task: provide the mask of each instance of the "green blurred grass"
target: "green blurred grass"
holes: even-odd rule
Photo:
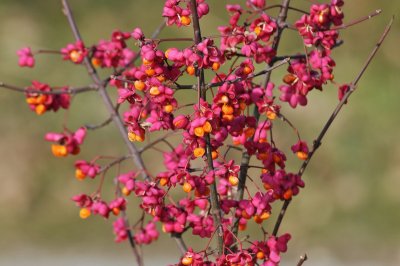
[[[389,258],[396,259],[394,255],[400,250],[400,214],[397,210],[400,203],[400,165],[399,122],[398,115],[400,54],[397,49],[400,42],[400,25],[397,19],[390,35],[360,83],[358,88],[328,134],[305,175],[306,187],[300,197],[295,199],[281,230],[292,232],[294,237],[290,244],[290,255],[294,257],[315,247],[325,247],[335,256],[348,260],[366,256],[374,260]],[[4,252],[35,243],[52,248],[93,245],[115,251],[119,248],[112,243],[111,223],[96,219],[84,221],[77,218],[77,210],[69,199],[73,194],[94,191],[95,181],[77,182],[73,177],[72,165],[76,158],[56,159],[50,155],[48,144],[43,141],[44,132],[60,130],[64,112],[38,117],[29,111],[22,96],[13,92],[0,90],[0,124],[2,135],[0,139],[0,231],[3,237],[0,246]],[[61,12],[61,4],[55,0],[25,1],[2,0],[0,4],[0,35],[2,39],[0,46],[0,80],[25,87],[33,78],[55,85],[84,85],[90,82],[83,68],[75,67],[52,56],[39,56],[35,70],[17,68],[16,50],[28,45],[36,49],[45,48],[56,49],[73,40],[67,23]],[[92,43],[102,38],[108,38],[114,28],[129,31],[140,25],[148,36],[159,23],[163,1],[123,0],[114,1],[70,0],[86,44]],[[398,1],[356,0],[345,3],[346,21],[363,16],[380,7],[385,12],[372,20],[343,31],[344,45],[334,52],[336,62],[335,79],[339,83],[352,81],[392,14],[399,15],[400,5]],[[297,126],[305,139],[311,143],[337,103],[336,88],[328,86],[323,93],[312,92],[309,107],[291,110],[286,105],[283,110]],[[94,133],[90,132],[80,158],[91,158],[97,154],[117,155],[126,151],[113,125]],[[104,120],[107,115],[96,94],[87,94],[74,99],[67,126],[73,129],[84,123],[95,123]],[[232,1],[211,1],[211,13],[203,23],[204,35],[216,33],[215,26],[225,23],[226,17],[223,13],[223,5]],[[297,37],[289,33],[284,35],[280,53],[290,54],[297,51],[293,44],[302,44]],[[282,123],[275,135],[279,144],[288,147],[293,141],[293,136]],[[160,36],[191,36],[191,30],[171,27]],[[154,171],[159,170],[159,155],[149,154],[145,159]],[[307,1],[292,1],[296,7],[307,6]],[[169,242],[168,237],[162,237],[159,247]],[[273,75],[277,84],[283,69]],[[290,169],[297,169],[298,165],[292,164]],[[109,179],[116,172],[110,172]]]

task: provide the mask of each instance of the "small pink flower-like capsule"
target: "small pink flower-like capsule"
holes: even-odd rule
[[[139,40],[143,39],[145,37],[141,29],[139,28],[135,28],[131,35],[134,39]]]
[[[17,51],[17,54],[19,58],[19,63],[18,61],[19,66],[24,67],[34,67],[35,63],[35,58],[34,60],[33,54],[30,47],[26,47]]]
[[[208,4],[204,3],[198,3],[197,10],[199,17],[200,18],[205,15],[209,13],[209,8]]]
[[[309,150],[307,145],[306,142],[302,141],[299,140],[296,144],[291,147],[292,151],[296,154],[298,158],[302,160],[306,160],[308,157]]]
[[[139,129],[132,131],[128,132],[128,138],[131,142],[135,142],[135,141],[139,142],[143,142],[145,139],[145,131],[144,129],[140,127]]]
[[[173,125],[178,129],[182,129],[186,128],[189,122],[189,120],[186,116],[182,115],[180,115],[176,117],[173,121]]]

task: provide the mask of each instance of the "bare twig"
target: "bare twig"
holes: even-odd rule
[[[383,10],[380,9],[376,10],[370,14],[366,16],[362,17],[347,24],[343,24],[343,25],[331,28],[330,30],[336,30],[345,29],[352,26],[360,23],[370,19],[380,14],[382,11]]]
[[[85,127],[90,130],[95,130],[106,126],[110,124],[113,120],[111,116],[110,117],[101,123],[96,125],[90,124],[86,124]]]
[[[164,140],[174,134],[176,133],[174,132],[169,132],[167,133],[153,141],[149,143],[145,146],[140,149],[139,152],[140,153],[142,153],[147,150],[154,146],[156,144],[160,142],[166,141]]]
[[[305,255],[300,256],[300,258],[297,264],[297,266],[302,266],[304,262],[308,259],[307,254],[303,254]]]
[[[213,83],[207,84],[206,87],[209,88],[221,86],[224,84],[233,84],[242,81],[250,79],[266,74],[273,72],[271,71],[289,62],[290,58],[285,58],[277,64],[276,65],[270,66],[266,69],[259,72],[255,74],[247,76],[242,78],[240,77],[233,80],[229,80]]]
[[[286,7],[290,10],[292,10],[300,13],[309,15],[309,12],[293,7],[289,6],[290,7]],[[283,5],[275,4],[277,5],[272,5],[265,8],[262,10],[264,11],[276,8],[283,8]]]
[[[106,171],[115,165],[120,163],[132,157],[131,155],[126,155],[121,157],[120,157],[116,159],[110,163],[104,166],[100,169],[99,173],[105,172]]]
[[[96,130],[104,127],[108,125],[113,121],[112,116],[110,116],[110,117],[101,123],[96,125],[88,124],[85,125],[86,128],[90,130]],[[120,106],[120,104],[117,104],[115,108],[115,109],[117,113]]]
[[[185,243],[182,238],[182,233],[178,234],[179,233],[172,233],[171,236],[174,240],[175,239],[177,245],[179,250],[180,250],[180,251],[183,256],[186,252],[187,250],[187,247]]]
[[[352,83],[342,99],[338,104],[327,121],[317,138],[313,144],[313,149],[309,152],[307,160],[306,159],[298,171],[298,175],[302,176],[307,167],[316,151],[320,146],[323,138],[333,122],[348,99],[355,90],[359,81],[372,61],[383,42],[390,31],[394,18],[392,18],[386,27],[381,37],[370,54],[366,61],[361,70]],[[275,236],[277,235],[279,228],[284,217],[291,200],[285,200],[278,217],[274,227],[273,234]]]

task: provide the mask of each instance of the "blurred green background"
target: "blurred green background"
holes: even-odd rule
[[[307,252],[311,260],[304,265],[400,265],[400,143],[398,139],[400,128],[398,115],[400,96],[399,80],[400,60],[400,24],[397,18],[387,40],[360,83],[358,89],[333,125],[305,175],[306,187],[290,207],[280,232],[291,232],[293,237],[283,265],[293,265],[299,255]],[[70,112],[46,113],[42,118],[29,111],[22,94],[0,89],[0,235],[0,265],[78,265],[132,265],[130,250],[126,244],[114,244],[111,223],[97,217],[84,221],[78,218],[77,209],[70,200],[71,196],[83,192],[89,193],[95,190],[96,181],[79,182],[74,178],[73,163],[77,158],[91,159],[97,154],[116,155],[123,154],[125,149],[113,125],[95,132],[90,131],[80,156],[57,159],[51,155],[49,145],[42,138],[47,131],[62,131],[62,121],[66,119],[69,128],[74,129],[84,123],[99,123],[108,117],[97,93],[89,93],[75,97]],[[59,56],[43,55],[37,57],[37,65],[34,69],[18,68],[16,50],[26,46],[36,49],[59,49],[74,40],[65,18],[62,14],[60,1],[48,0],[0,0],[0,81],[21,86],[29,85],[32,78],[57,86],[66,85],[82,86],[90,83],[84,68],[60,61]],[[125,0],[70,0],[71,4],[86,45],[108,38],[114,29],[130,31],[139,25],[148,37],[160,22],[163,1]],[[333,52],[338,66],[334,73],[337,83],[349,82],[354,78],[392,15],[400,15],[400,1],[353,0],[345,2],[346,23],[382,7],[383,12],[380,16],[342,32],[343,46]],[[283,112],[295,123],[305,139],[311,143],[337,103],[337,89],[329,85],[323,93],[311,92],[309,107],[292,110],[284,105]],[[174,243],[164,235],[157,244],[144,252],[150,258],[148,266],[173,262],[178,253]],[[203,35],[217,34],[216,26],[228,23],[223,5],[236,1],[210,1],[210,14],[202,21]],[[279,54],[290,54],[296,52],[302,43],[294,33],[287,31],[283,38]],[[276,137],[278,144],[287,149],[294,141],[293,135],[282,123],[278,123]],[[192,37],[191,29],[171,27],[162,32],[161,37],[171,36]],[[153,152],[145,156],[147,164],[154,172],[159,171],[161,157]],[[293,6],[306,7],[310,1],[292,0]],[[109,191],[115,171],[110,171],[107,182]],[[273,75],[274,81],[279,82],[281,71]],[[298,167],[298,162],[289,166],[294,172]],[[270,0],[269,5],[280,3]],[[293,14],[288,20],[295,21]]]

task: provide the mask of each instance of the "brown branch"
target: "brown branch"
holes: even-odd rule
[[[84,63],[90,76],[99,89],[98,91],[104,103],[113,119],[114,123],[117,127],[120,133],[120,134],[128,148],[129,152],[132,157],[134,162],[141,171],[144,179],[150,179],[146,173],[144,163],[135,145],[130,142],[128,138],[126,129],[122,120],[118,113],[117,113],[102,81],[98,75],[95,69],[91,63],[89,56],[85,56]],[[63,11],[67,18],[72,31],[76,41],[82,41],[82,39],[75,21],[70,7],[68,1],[69,0],[62,0]],[[133,240],[132,236],[130,234],[130,244],[138,265],[143,265],[143,258],[139,253],[138,249]]]
[[[239,176],[239,182],[236,196],[235,200],[239,201],[243,199],[248,170],[251,156],[245,150],[242,154]],[[272,47],[276,52],[278,49],[282,33],[285,27],[281,26],[285,23],[287,17],[290,1],[291,0],[283,0],[277,22],[278,26],[278,31],[273,41]],[[236,236],[238,235],[239,219],[235,218],[233,226],[232,233]],[[272,71],[266,71],[266,75],[264,83],[264,88],[266,88],[269,82],[271,77]],[[257,106],[255,106],[254,111],[254,115],[258,122],[260,115]],[[266,70],[273,66],[269,65]]]
[[[86,124],[85,127],[90,130],[96,130],[104,127],[108,125],[113,121],[112,116],[110,116],[110,117],[101,123],[96,125],[90,124]],[[115,108],[116,111],[117,113],[120,106],[120,104],[116,104],[118,105]]]
[[[360,18],[354,21],[349,23],[350,24],[344,24],[340,26],[334,27],[328,30],[336,30],[345,29],[352,26],[360,23],[370,19],[380,14],[383,11],[380,9],[378,9],[376,10],[370,14],[366,16]]]
[[[243,81],[260,76],[266,74],[270,73],[273,70],[285,64],[290,61],[290,58],[285,58],[277,64],[275,65],[270,66],[266,69],[259,72],[255,74],[244,77],[243,78],[239,77],[233,80],[229,80],[213,83],[207,84],[206,87],[209,88],[221,86],[226,83],[228,85]]]
[[[297,266],[302,266],[303,264],[308,258],[307,254],[303,254],[305,255],[300,256],[300,258],[297,264]]]
[[[218,194],[216,186],[216,180],[210,185],[210,193],[211,209],[215,225],[217,229],[218,235],[217,239],[218,245],[218,253],[219,255],[223,254],[223,230],[221,222],[221,215]],[[197,44],[202,41],[201,32],[197,10],[197,5],[196,0],[191,0],[190,5],[193,21],[193,26],[195,43]],[[203,69],[197,69],[196,74],[198,82],[199,96],[204,100],[206,100],[206,91],[204,77],[204,73]],[[212,148],[211,143],[210,136],[208,133],[205,135],[206,147],[206,154],[208,167],[210,171],[214,170],[212,155]]]
[[[143,147],[139,150],[139,153],[142,153],[147,150],[151,148],[156,144],[160,142],[166,141],[165,140],[165,139],[177,132],[169,132],[167,133],[153,141],[149,143]],[[171,147],[172,149],[174,148],[172,147]]]
[[[180,250],[181,254],[184,255],[187,251],[187,247],[185,243],[182,238],[182,233],[178,234],[179,233],[171,233],[171,237],[175,240],[179,250]]]
[[[100,173],[107,171],[112,167],[115,165],[120,163],[132,157],[131,155],[126,155],[121,157],[120,157],[116,159],[110,163],[102,167],[99,172]]]
[[[356,77],[351,84],[348,90],[342,99],[338,104],[327,121],[317,138],[314,142],[312,150],[309,152],[307,160],[306,159],[298,171],[298,175],[302,176],[310,162],[317,149],[319,148],[326,133],[335,119],[344,105],[352,94],[356,89],[358,83],[373,59],[390,31],[394,18],[392,18],[386,27],[382,35],[367,59],[358,75]],[[285,200],[278,217],[274,227],[273,234],[275,236],[277,235],[279,228],[284,217],[291,200]]]
[[[78,87],[76,88],[72,87],[68,87],[64,90],[43,91],[39,90],[19,87],[1,82],[0,83],[0,87],[14,91],[18,92],[27,93],[49,95],[53,95],[70,94],[74,95],[77,94],[91,91],[95,91],[99,89],[96,85],[91,85],[83,87]]]
[[[305,11],[304,10],[289,6],[287,7],[290,11],[291,10],[304,14],[309,15],[309,12]],[[272,5],[265,8],[262,10],[264,11],[276,8],[281,8],[282,10],[283,6],[284,5],[275,4],[277,5]]]

